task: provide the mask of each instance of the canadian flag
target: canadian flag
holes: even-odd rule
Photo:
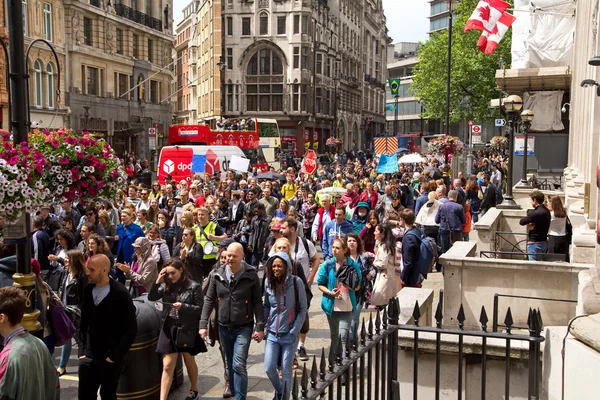
[[[498,46],[500,42],[509,28],[516,19],[513,15],[504,12],[498,21],[492,33],[486,32],[488,31],[483,31],[477,43],[477,47],[481,50],[480,51],[486,54],[493,54]]]
[[[485,31],[492,33],[498,21],[510,5],[509,3],[501,0],[480,0],[476,8],[466,23],[464,31],[466,32],[473,29]]]

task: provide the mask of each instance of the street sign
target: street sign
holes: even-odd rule
[[[474,122],[473,120],[469,120],[468,123],[469,126],[472,126]]]
[[[472,137],[472,144],[481,144],[482,142],[481,135],[477,134],[473,134]]]
[[[155,128],[149,128],[148,131],[149,136],[156,136],[157,129]]]
[[[481,134],[481,125],[472,125],[472,132],[474,135],[479,134]]]
[[[312,150],[307,150],[307,152],[304,159],[302,163],[302,165],[306,173],[311,174],[313,174],[316,170],[316,164],[317,158],[316,153]]]
[[[157,137],[155,136],[149,136],[149,149],[152,150],[156,150],[157,142]]]
[[[506,125],[506,120],[502,119],[495,119],[495,126],[498,127],[502,127]]]

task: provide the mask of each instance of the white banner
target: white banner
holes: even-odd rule
[[[250,160],[242,157],[236,156],[232,156],[229,167],[230,170],[233,170],[241,172],[248,172],[250,161]]]

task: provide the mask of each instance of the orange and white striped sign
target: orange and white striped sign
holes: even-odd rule
[[[390,155],[395,153],[398,148],[398,141],[396,137],[390,138],[375,138],[375,154],[386,154]]]

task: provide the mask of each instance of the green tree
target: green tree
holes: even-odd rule
[[[499,96],[496,87],[495,74],[500,56],[508,66],[511,61],[511,29],[507,32],[493,55],[482,53],[476,45],[482,32],[477,29],[464,33],[465,24],[477,5],[478,0],[461,0],[454,12],[452,42],[450,102],[450,122],[473,119],[482,122],[492,121],[498,112],[488,108],[488,101]],[[447,67],[447,53],[448,31],[444,30],[431,35],[418,52],[420,64],[415,68],[411,90],[424,106],[423,117],[444,120],[446,115]]]

